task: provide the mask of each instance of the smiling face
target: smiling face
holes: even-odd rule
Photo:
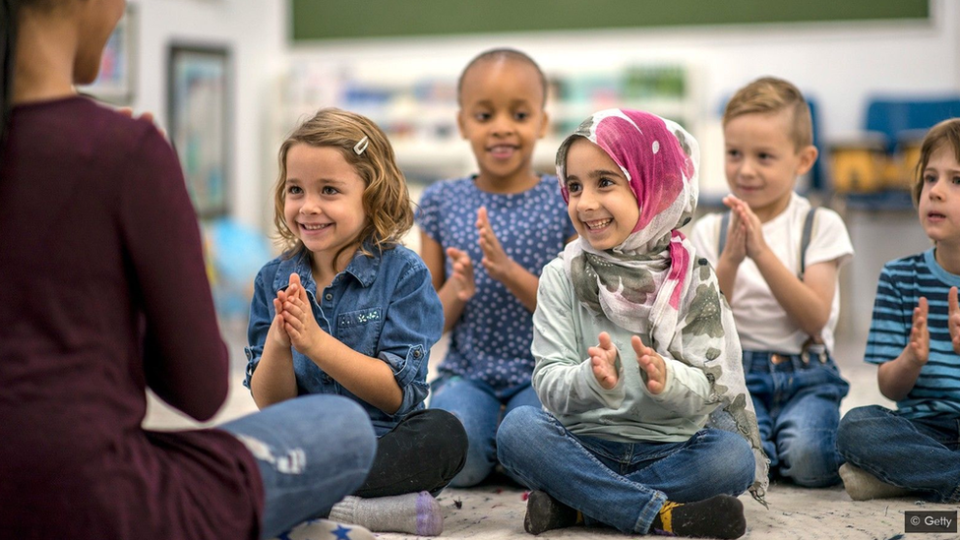
[[[368,221],[363,206],[364,181],[346,160],[339,149],[331,147],[317,147],[300,143],[290,147],[286,159],[286,178],[284,186],[284,216],[287,227],[313,254],[314,265],[331,266],[339,272],[346,263],[338,264],[333,259],[342,248],[358,242],[359,235]],[[340,257],[347,257],[352,258],[352,252],[346,249]]]
[[[954,251],[960,248],[960,163],[958,163],[956,152],[949,143],[942,143],[932,153],[922,173],[923,183],[918,202],[920,222],[929,238],[937,243],[938,248],[950,246]]]
[[[796,177],[806,173],[816,160],[817,150],[812,146],[803,147],[798,151],[794,142],[790,137],[793,112],[785,109],[777,112],[767,113],[748,113],[730,119],[724,126],[725,160],[725,174],[731,192],[740,199],[746,202],[762,222],[768,221],[785,210],[789,202],[795,183]]]
[[[478,183],[489,190],[508,191],[527,188],[530,182],[536,182],[537,178],[530,165],[536,141],[545,134],[548,119],[543,107],[545,98],[539,72],[533,65],[515,59],[501,58],[482,61],[476,64],[463,76],[458,123],[462,137],[469,140],[479,168]]]
[[[565,174],[565,186],[569,193],[568,214],[578,234],[599,252],[621,245],[633,231],[639,219],[640,211],[636,198],[619,166],[597,145],[584,138],[580,137],[571,143],[566,155]]]

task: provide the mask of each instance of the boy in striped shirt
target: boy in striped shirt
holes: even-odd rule
[[[881,393],[898,404],[896,412],[878,405],[856,408],[846,413],[839,426],[838,449],[847,463],[839,469],[847,491],[854,500],[911,495],[945,503],[960,503],[960,309],[957,290],[960,285],[960,117],[933,126],[923,141],[913,194],[922,227],[935,245],[932,249],[887,263],[881,273],[864,360],[879,365],[878,380]]]

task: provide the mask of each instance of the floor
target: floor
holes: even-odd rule
[[[904,512],[931,510],[957,512],[958,505],[937,505],[911,499],[889,499],[854,503],[841,488],[814,490],[774,484],[767,494],[769,509],[764,508],[746,495],[742,496],[748,525],[747,540],[827,540],[840,539],[863,540],[890,540],[960,538],[958,534],[904,534]],[[490,540],[519,539],[527,537],[522,528],[525,505],[525,492],[518,487],[495,480],[470,490],[447,489],[438,497],[445,514],[445,528],[442,538]],[[863,336],[844,335],[841,331],[838,335],[837,358],[842,372],[851,383],[851,392],[842,404],[842,413],[857,406],[877,403],[892,406],[891,402],[882,397],[877,389],[875,368],[862,362]],[[243,353],[244,321],[228,321],[222,326],[231,351],[232,371],[232,388],[225,406],[209,425],[214,425],[257,410],[248,392],[241,384],[245,359]],[[145,426],[154,429],[182,429],[198,425],[151,397]],[[543,533],[542,538],[625,538],[613,530],[574,528]],[[303,527],[290,535],[292,539],[309,540],[312,536],[310,527]],[[410,537],[398,534],[377,534],[382,540],[398,540]],[[441,341],[433,352],[434,358],[441,358],[445,345]]]

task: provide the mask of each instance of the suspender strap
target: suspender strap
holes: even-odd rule
[[[802,280],[805,272],[806,260],[806,252],[810,244],[816,211],[816,208],[811,208],[806,215],[801,239],[800,254],[800,269],[798,277]]]
[[[722,214],[720,226],[720,230],[717,255],[718,259],[720,255],[723,251],[726,243],[727,235],[731,213],[728,211]]]

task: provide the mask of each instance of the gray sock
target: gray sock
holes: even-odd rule
[[[884,482],[866,471],[850,464],[845,462],[839,469],[839,473],[843,481],[845,489],[853,500],[860,501],[882,498],[892,498],[908,496],[912,491],[905,488],[901,488]]]
[[[439,504],[427,491],[396,496],[363,499],[349,495],[332,507],[329,520],[358,524],[374,532],[402,532],[424,536],[436,536],[442,533],[443,525],[443,517]]]

